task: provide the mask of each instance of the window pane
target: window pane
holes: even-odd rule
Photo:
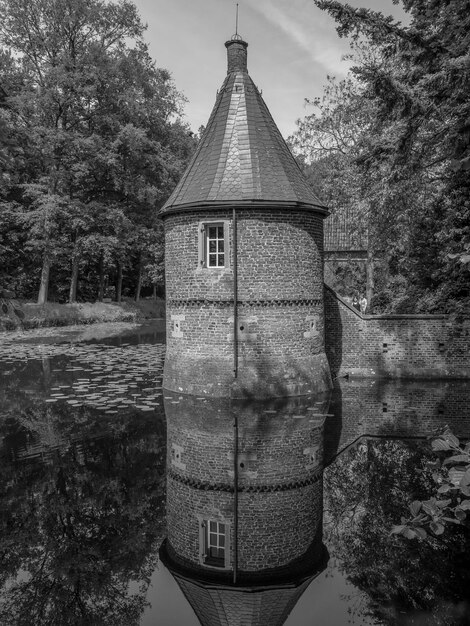
[[[219,546],[221,547],[225,547],[225,536],[226,535],[222,534],[220,535],[219,536]]]
[[[223,523],[219,523],[219,533],[221,533],[225,534],[225,524]]]
[[[217,224],[206,224],[204,232],[204,260],[205,262],[200,265],[211,268],[225,268],[225,254],[228,250],[226,252],[225,239],[225,226],[221,223]]]
[[[209,526],[211,532],[217,532],[217,522],[213,521],[210,521]]]
[[[214,548],[210,548],[209,552],[208,553],[209,557],[213,559],[224,560],[224,550],[222,549]],[[216,563],[213,564],[216,565]]]
[[[211,533],[210,535],[209,542],[210,546],[217,546],[217,535]]]

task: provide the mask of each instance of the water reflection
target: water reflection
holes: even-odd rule
[[[145,607],[149,580],[157,562],[158,548],[164,536],[165,446],[165,424],[161,410],[144,411],[134,402],[111,414],[92,404],[68,404],[78,372],[73,366],[76,355],[68,358],[63,354],[55,357],[44,356],[40,359],[6,358],[0,366],[2,384],[0,398],[0,624],[5,625],[123,625],[139,624]],[[55,385],[70,391],[53,403],[48,402]],[[98,385],[102,369],[88,375]],[[137,381],[138,372],[134,372],[134,383],[139,386],[148,385],[148,380]],[[100,358],[88,361],[88,369],[100,362]],[[102,355],[109,355],[109,348],[102,347]],[[148,353],[148,346],[143,346],[143,357]],[[153,358],[162,352],[160,345]]]
[[[399,540],[390,534],[391,527],[399,521],[401,515],[408,516],[409,505],[414,499],[426,500],[436,489],[431,470],[426,467],[426,461],[436,459],[426,441],[378,438],[362,440],[349,448],[325,471],[324,534],[328,549],[337,561],[337,566],[346,576],[354,588],[363,592],[361,604],[349,603],[352,613],[360,624],[364,616],[371,617],[371,623],[400,625],[409,624],[463,626],[470,623],[470,570],[468,558],[470,551],[470,538],[469,527],[448,525],[443,535],[422,540]]]
[[[97,436],[96,414],[85,409],[72,415],[65,407],[39,405],[29,411],[29,429],[25,430],[24,423],[11,425],[10,435],[5,437],[1,458],[0,492],[1,496],[0,539],[1,572],[0,577],[0,624],[137,624],[145,604],[146,583],[156,563],[156,550],[163,531],[162,517],[164,490],[164,423],[157,420],[135,423],[131,415],[123,416],[110,432]],[[30,455],[24,454],[30,432],[39,439]],[[80,419],[81,433],[77,440],[77,419]]]
[[[328,397],[281,400],[267,404],[245,404],[172,396],[166,396],[167,440],[167,509],[168,535],[160,554],[202,625],[308,624],[313,615],[322,623],[401,624],[466,624],[470,620],[468,551],[470,547],[468,527],[450,528],[445,536],[414,543],[399,540],[389,532],[414,499],[427,499],[436,487],[425,462],[433,458],[427,437],[449,425],[464,439],[470,436],[469,389],[458,381],[441,386],[425,383],[379,385],[371,381],[340,381],[330,404]],[[330,614],[314,614],[324,589],[325,571],[339,588],[346,578],[351,596],[343,597],[344,615],[334,606],[335,594],[330,585]],[[307,604],[299,602],[304,592],[308,596]],[[333,559],[329,564],[325,542]]]
[[[325,428],[325,463],[330,463],[334,458],[363,437],[374,438],[410,438],[425,439],[436,433],[441,432],[448,425],[456,435],[465,439],[470,439],[470,386],[467,381],[402,381],[361,379],[349,381],[342,379],[337,381],[331,402],[328,419]]]
[[[178,401],[165,399],[167,423],[167,504],[168,538],[162,547],[161,557],[172,572],[202,624],[282,624],[306,587],[326,567],[327,553],[322,541],[323,427],[329,398],[302,399],[260,404],[231,404],[227,401],[214,401],[183,398]]]
[[[109,625],[232,624],[333,624],[468,624],[469,527],[449,529],[444,536],[424,542],[400,540],[389,532],[414,498],[427,498],[435,486],[425,463],[431,454],[427,437],[449,425],[460,438],[470,439],[470,390],[467,383],[340,381],[331,397],[278,400],[268,403],[232,403],[160,393],[163,346],[151,333],[88,344],[54,343],[0,351],[0,619],[1,625]],[[158,560],[159,548],[175,582],[173,596],[163,591],[167,571]],[[167,531],[165,525],[165,479],[167,483]]]

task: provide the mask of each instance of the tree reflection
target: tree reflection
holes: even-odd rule
[[[26,423],[34,431],[34,438],[39,440],[34,450],[35,456],[19,454],[12,442],[2,450],[0,485],[2,508],[0,515],[0,623],[6,625],[57,625],[72,624],[127,625],[138,624],[145,604],[145,594],[157,557],[157,550],[163,534],[164,460],[164,428],[162,420],[146,419],[140,413],[138,423],[132,414],[118,417],[112,430],[98,424],[104,418],[88,410],[71,411],[40,405],[23,413],[20,424],[10,424],[11,428],[23,433]]]
[[[456,526],[444,535],[409,541],[390,534],[390,529],[401,515],[407,516],[409,503],[416,499],[425,499],[434,488],[430,470],[425,469],[425,464],[432,456],[427,443],[392,440],[370,440],[362,439],[357,446],[342,454],[325,473],[325,538],[331,553],[341,560],[343,571],[354,585],[367,593],[371,600],[373,613],[382,623],[391,624],[419,623],[426,624],[467,624],[470,616],[467,600],[470,586],[470,571],[468,567],[470,537],[467,529]],[[404,614],[414,614],[417,621],[408,621]]]

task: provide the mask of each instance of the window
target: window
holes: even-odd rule
[[[229,549],[230,525],[225,521],[211,520],[200,520],[200,555],[202,564],[210,567],[225,568],[230,568],[229,561],[230,558]]]
[[[215,224],[213,225],[207,225],[205,237],[206,243],[206,252],[205,259],[207,267],[225,267],[225,248],[224,229],[223,224]]]
[[[201,223],[199,230],[200,234],[199,241],[199,267],[204,268],[216,269],[227,268],[229,265],[228,222],[221,221],[217,222],[209,222]]]
[[[225,538],[226,526],[224,523],[216,521],[209,521],[206,527],[207,540],[206,561],[210,564],[223,566],[225,562]]]

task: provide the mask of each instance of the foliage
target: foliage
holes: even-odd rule
[[[402,517],[401,524],[394,526],[391,532],[395,534],[399,534],[411,539],[419,537],[425,539],[428,531],[437,536],[443,534],[447,524],[458,524],[470,527],[467,518],[467,513],[470,509],[470,443],[463,445],[448,428],[444,433],[432,441],[432,448],[436,453],[446,452],[451,454],[442,460],[429,461],[427,465],[433,471],[432,478],[439,486],[436,492],[436,496],[424,501],[414,500],[409,508],[411,514],[408,518]]]
[[[82,295],[89,299],[102,299],[108,281],[123,273],[126,293],[135,293],[141,252],[148,263],[157,263],[161,253],[155,246],[157,239],[156,210],[164,203],[184,169],[194,147],[195,139],[181,119],[183,97],[176,91],[168,71],[156,67],[143,40],[144,27],[133,3],[129,0],[110,2],[103,0],[43,0],[33,3],[26,0],[0,0],[0,83],[5,92],[0,104],[0,124],[5,131],[0,153],[3,186],[0,195],[0,257],[8,257],[8,263],[2,266],[0,281],[16,291],[17,296],[30,298],[40,279],[40,300],[46,300],[50,279],[53,298],[73,301]],[[149,235],[136,238],[136,233],[145,232]],[[24,278],[33,272],[33,281]]]
[[[145,605],[145,597],[164,530],[163,506],[164,500],[164,433],[161,421],[122,416],[107,424],[103,423],[103,417],[87,409],[81,411],[63,410],[40,403],[25,408],[17,404],[13,411],[14,419],[2,424],[5,444],[0,451],[1,473],[0,486],[4,507],[0,520],[1,533],[0,616],[2,625],[47,625],[78,624],[123,625],[139,624]],[[42,453],[35,459],[21,458],[20,449],[31,447],[31,440]]]
[[[329,261],[325,266],[325,283],[338,293],[351,300],[355,297],[362,296],[364,291],[364,285],[366,281],[364,263],[360,261],[349,261],[346,267],[345,263],[338,261]]]
[[[314,101],[315,113],[300,121],[293,142],[298,153],[320,170],[326,199],[335,212],[353,208],[352,228],[366,224],[369,255],[381,261],[376,269],[376,295],[388,311],[413,312],[462,312],[469,304],[470,264],[470,189],[468,179],[470,164],[469,100],[470,80],[469,49],[470,15],[467,4],[452,0],[400,0],[409,15],[409,26],[404,26],[376,11],[355,8],[333,0],[315,0],[316,4],[336,19],[339,37],[351,37],[353,66],[348,79],[339,83],[330,79],[323,100]],[[402,290],[393,297],[382,298],[382,292],[393,280]]]
[[[358,444],[341,454],[325,472],[324,484],[325,502],[324,525],[324,538],[332,559],[338,559],[340,568],[354,586],[366,594],[368,607],[381,624],[411,623],[414,618],[418,623],[441,624],[464,624],[470,615],[470,607],[463,602],[468,598],[470,575],[468,568],[468,551],[470,547],[470,536],[467,528],[453,523],[446,533],[435,537],[431,532],[426,540],[403,541],[389,532],[398,515],[407,515],[409,503],[415,499],[425,500],[433,484],[431,472],[426,466],[427,461],[432,460],[432,454],[427,445],[413,440],[369,439],[363,438]],[[415,472],[423,466],[424,472]]]

